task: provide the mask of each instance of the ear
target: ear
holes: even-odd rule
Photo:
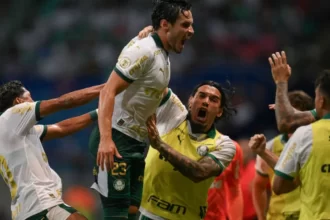
[[[161,27],[166,31],[170,30],[169,29],[170,24],[167,20],[163,19],[160,21],[160,27]]]
[[[191,95],[188,101],[188,110],[190,110],[192,105],[193,99],[193,98]]]
[[[222,116],[223,112],[223,108],[219,108],[219,110],[217,114],[217,116],[218,118]]]
[[[13,105],[16,105],[24,102],[21,98],[17,97],[16,97],[13,102]]]

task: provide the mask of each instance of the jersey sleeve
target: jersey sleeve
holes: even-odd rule
[[[283,151],[280,156],[279,160],[275,168],[275,173],[276,175],[289,180],[293,180],[298,174],[300,169],[306,162],[310,155],[312,144],[312,132],[311,125],[307,125],[309,126],[304,126],[297,129],[296,131],[291,137],[285,146]]]
[[[262,176],[268,176],[268,175],[270,168],[267,164],[261,157],[257,155],[255,167],[257,173]],[[274,138],[266,143],[266,149],[270,151],[273,151]]]
[[[122,50],[115,67],[114,70],[121,78],[130,83],[142,77],[146,73],[148,72],[150,67],[153,62],[154,57],[152,52],[148,47],[144,45],[140,45],[135,38]]]
[[[35,125],[34,128],[35,131],[37,136],[38,136],[40,140],[44,140],[43,139],[47,133],[47,126],[45,125]]]
[[[160,135],[164,135],[166,134],[171,130],[175,128],[179,125],[186,119],[188,112],[187,110],[178,97],[177,97],[169,88],[168,93],[164,99],[163,100],[160,106],[156,109],[157,127],[160,134]]]
[[[6,111],[3,115],[3,117],[5,117],[8,122],[8,128],[9,128],[19,134],[23,134],[28,132],[41,118],[40,117],[40,103],[39,101],[37,102],[27,102],[16,105]]]
[[[216,142],[216,147],[215,151],[210,152],[207,156],[209,156],[216,162],[217,162],[222,169],[222,171],[230,164],[234,157],[236,152],[236,148],[234,142],[227,136],[221,135],[219,139]]]

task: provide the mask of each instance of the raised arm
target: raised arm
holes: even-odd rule
[[[94,99],[98,98],[99,95],[101,90],[104,86],[104,84],[101,85],[95,86],[75,91],[66,94],[54,99],[46,100],[40,102],[39,111],[35,112],[38,114],[37,119],[39,115],[39,117],[43,117],[50,114],[57,112],[61,110],[68,109],[83,105],[93,100]]]
[[[155,116],[153,116],[153,119],[149,119],[147,122],[148,133],[150,142],[152,147],[159,151],[162,156],[170,163],[182,174],[191,180],[197,183],[209,178],[214,177],[220,175],[224,168],[228,166],[235,154],[235,147],[233,142],[229,141],[221,144],[222,148],[218,150],[217,154],[223,155],[223,160],[221,161],[212,154],[209,154],[198,161],[193,160],[186,156],[178,152],[170,146],[161,140],[158,131],[156,127],[156,123]]]
[[[269,58],[269,62],[271,67],[273,78],[276,84],[276,88],[275,109],[277,125],[279,131],[283,133],[291,133],[295,131],[300,126],[309,124],[315,121],[315,112],[307,111],[302,112],[294,109],[290,103],[288,96],[288,81],[291,74],[291,69],[287,62],[286,54],[283,50],[280,55],[279,51],[272,55],[272,58]]]
[[[75,117],[67,119],[51,125],[44,125],[40,136],[42,141],[45,141],[63,137],[68,136],[81,130],[85,128],[97,120],[98,116],[97,110],[95,110],[88,113]],[[35,125],[38,126],[43,126],[41,125]]]

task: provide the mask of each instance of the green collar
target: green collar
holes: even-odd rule
[[[163,44],[158,34],[157,33],[153,33],[151,36],[154,40],[157,46],[158,47],[163,49],[166,51],[167,55],[168,53],[165,49]]]
[[[327,114],[322,117],[322,119],[330,119],[330,113]]]
[[[214,124],[207,134],[209,138],[210,138],[214,139],[216,135],[216,130]]]
[[[281,142],[284,143],[286,143],[289,139],[288,134],[284,133],[285,134],[282,134],[281,138]]]

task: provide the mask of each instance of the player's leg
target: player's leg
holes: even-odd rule
[[[143,181],[144,171],[145,165],[144,158],[140,159],[141,158],[133,160],[132,161],[131,180],[131,204],[129,212],[129,220],[135,220],[140,206],[142,195],[143,185]]]
[[[61,204],[59,205],[54,207],[48,210],[47,217],[46,219],[51,220],[86,220],[88,219],[76,211],[78,210],[65,204]]]

